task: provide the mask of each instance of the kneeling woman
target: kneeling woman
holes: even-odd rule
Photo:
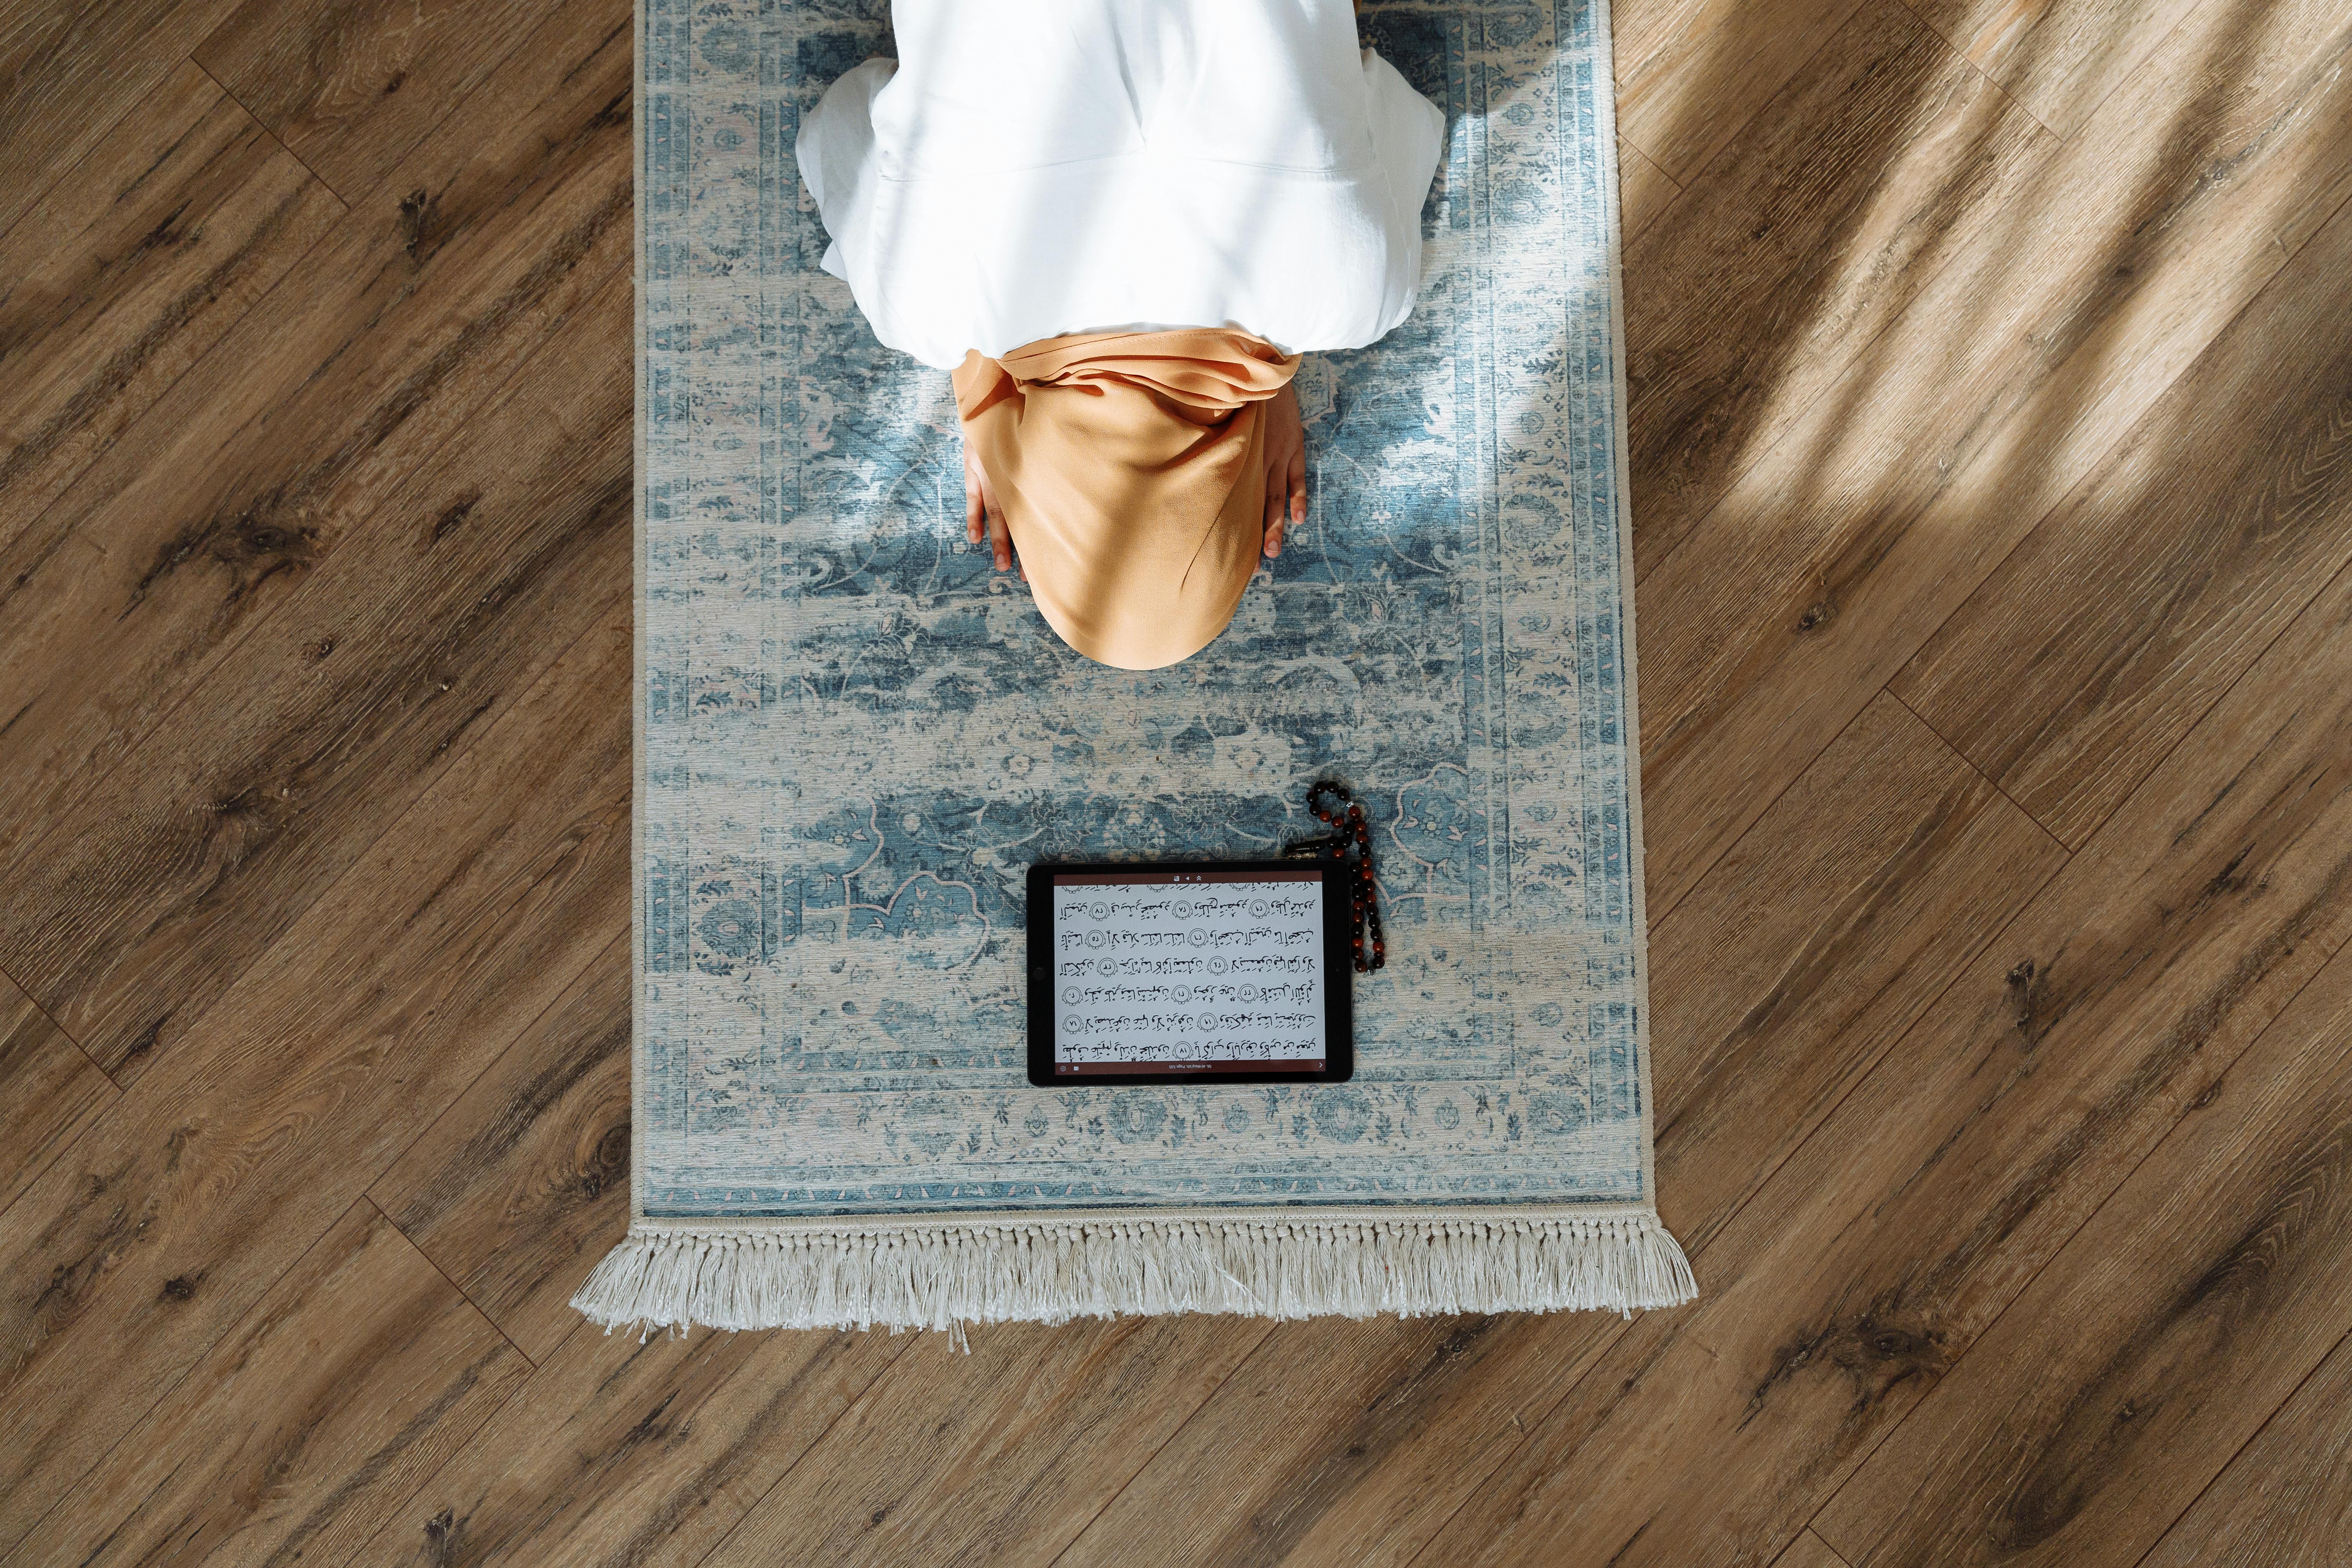
[[[1292,380],[1303,353],[1370,344],[1407,317],[1420,279],[1420,213],[1441,152],[1444,115],[1370,47],[1360,49],[1345,0],[896,0],[892,15],[901,58],[867,60],[835,81],[800,131],[796,155],[831,239],[821,266],[847,282],[880,342],[951,374],[964,439],[970,538],[990,540],[999,571],[1018,560],[1041,613],[1061,639],[1088,658],[1128,668],[1157,668],[1194,654],[1230,623],[1260,554],[1277,555],[1286,524],[1305,519],[1305,440]]]

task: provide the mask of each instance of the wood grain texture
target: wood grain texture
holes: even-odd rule
[[[1191,1420],[1129,1481],[1058,1561],[1062,1568],[1190,1568],[1244,1563],[1394,1564],[1409,1561],[1485,1475],[1507,1459],[1553,1402],[1591,1366],[1624,1327],[1614,1316],[1570,1314],[1548,1318],[1506,1315],[1278,1324]]]
[[[629,1209],[631,969],[625,934],[599,956],[370,1190],[388,1216],[528,1355],[543,1362],[582,1322],[568,1300],[603,1255],[626,1233]]]
[[[1724,157],[1690,179],[1674,224],[1654,226],[1625,251],[1629,450],[1639,573],[1645,574],[1698,526],[1735,476],[1831,389],[1974,232],[1994,224],[2053,150],[2053,141],[1895,0],[1864,0]]]
[[[712,1568],[740,1564],[984,1564],[1050,1562],[1265,1335],[1266,1323],[1206,1313],[1058,1325],[1008,1323],[973,1327],[970,1355],[957,1355],[943,1335],[929,1335],[897,1361],[755,1507],[706,1562]]]
[[[415,1568],[694,1568],[886,1368],[915,1346],[916,1337],[850,1332],[696,1333],[690,1338],[602,1333],[581,1325],[530,1382],[360,1554],[362,1563]]]
[[[184,65],[195,42],[232,9],[236,0],[23,0],[0,10],[0,145],[7,151],[0,164],[0,233],[5,233],[49,190],[74,173],[79,158]]]
[[[1620,139],[1621,233],[1622,243],[1628,244],[1661,215],[1678,194],[1678,185],[1633,145]]]
[[[1671,902],[1833,737],[2031,529],[2074,487],[2285,261],[2271,225],[2310,184],[2352,164],[2352,15],[2332,0],[2285,0],[2252,25],[2228,5],[2198,9],[2010,199],[2001,220],[1972,232],[1900,316],[1643,579],[1641,679],[1647,867],[1653,900]]]
[[[119,438],[0,557],[0,706],[10,717],[0,787],[19,807],[0,818],[0,862],[16,868],[32,831],[134,745],[343,541],[352,524],[478,415],[505,380],[625,266],[631,240],[627,5],[595,0],[565,9],[404,163],[399,187],[353,209],[279,282],[286,308],[252,311]],[[110,1060],[133,1042],[92,1037],[83,1044]]]
[[[245,314],[342,212],[340,203],[198,68],[184,63],[0,238],[0,548],[19,535],[69,481]]]
[[[1915,7],[1924,19],[2045,125],[2063,134],[2078,129],[2116,85],[2155,49],[2199,0],[1923,0]],[[2258,26],[2259,7],[2241,5],[2233,7],[2242,21]]]
[[[2333,215],[2352,200],[2352,164],[2325,165],[2315,171],[2315,177],[2298,198],[2286,204],[2284,211],[2273,217],[2275,236],[2283,252],[2291,257],[2312,238]]]
[[[1867,1568],[1974,1568],[1986,1563],[2130,1568],[2352,1326],[2352,952],[2332,963],[2198,1100],[2180,1123],[2052,1262],[1965,1360],[1835,1495],[1813,1525],[1844,1557]]]
[[[2063,859],[2063,851],[1892,699],[1881,699],[1652,935],[1654,1090],[1659,1104],[1656,1161],[1662,1215],[1684,1245],[1697,1252],[1805,1138]],[[1566,1316],[1281,1325],[1076,1542],[1065,1565],[1277,1561],[1359,1564],[1405,1562],[1503,1463],[1624,1328],[1617,1318]],[[1715,1288],[1702,1262],[1702,1299]]]
[[[14,1544],[59,1489],[79,1479],[235,1321],[627,923],[630,637],[625,600],[546,672],[213,1007],[172,1058],[146,1075],[0,1216],[0,1419],[13,1438],[0,1448],[0,1542]]]
[[[14,982],[0,974],[0,1212],[5,1207],[120,1095],[116,1087]]]
[[[355,495],[341,547],[304,575],[280,609],[222,658],[219,674],[173,711],[174,766],[152,772],[108,770],[85,784],[20,858],[13,897],[0,913],[0,953],[112,1074],[126,1085],[161,1061],[262,952],[450,763],[457,742],[506,712],[556,654],[627,594],[630,570],[631,315],[625,285],[616,280],[450,442],[386,493]]]
[[[1446,1563],[1767,1563],[2273,1020],[2352,931],[2352,571],[2306,612],[2088,845],[2070,860],[1693,1262],[1704,1294],[1691,1309],[1640,1317],[1501,1469],[1485,1481],[1428,1548],[1427,1561]]]
[[[344,200],[353,202],[373,192],[412,148],[555,7],[541,0],[245,0],[194,49],[194,58]]]
[[[1663,1215],[1686,1248],[1701,1247],[1895,1043],[2066,858],[2062,848],[1890,696],[1877,698],[1653,932],[1651,957],[1657,1179]],[[1755,1114],[1759,1097],[1774,1108],[1769,1119]]]
[[[2352,554],[2352,214],[2342,215],[2304,248],[2059,507],[2018,545],[1891,684],[1896,692],[2034,816],[2068,842],[2079,845]],[[2204,416],[2211,408],[2244,409],[2243,416],[2217,421]]]
[[[2332,1568],[2352,1559],[2352,1337],[2345,1339],[2143,1559],[2139,1568]]]
[[[352,1205],[100,1466],[70,1492],[5,1562],[14,1564],[72,1563],[92,1568],[164,1563],[342,1564],[530,1373],[530,1364],[364,1200]]]
[[[1808,1529],[1799,1534],[1787,1549],[1773,1563],[1773,1568],[1849,1568],[1848,1564],[1811,1530]]]
[[[1618,0],[1611,13],[1619,131],[1677,182],[1687,183],[1770,101],[1785,84],[1866,0],[1791,0],[1769,5],[1741,5],[1736,0]]]

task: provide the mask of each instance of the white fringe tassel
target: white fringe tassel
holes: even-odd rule
[[[1148,1219],[1088,1222],[938,1222],[814,1234],[637,1226],[593,1270],[571,1304],[604,1328],[683,1329],[693,1323],[730,1330],[833,1327],[946,1330],[961,1342],[962,1323],[1204,1311],[1276,1318],[1604,1309],[1626,1312],[1687,1302],[1697,1290],[1681,1247],[1653,1215],[1402,1219],[1360,1221]]]

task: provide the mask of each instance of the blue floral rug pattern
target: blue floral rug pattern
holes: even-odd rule
[[[1373,5],[1366,37],[1448,113],[1449,146],[1423,214],[1427,271],[1412,319],[1368,350],[1309,357],[1297,380],[1309,437],[1311,513],[1217,642],[1186,663],[1143,674],[1091,665],[1055,639],[1020,586],[961,538],[961,447],[947,376],[877,345],[844,284],[817,269],[826,241],[793,157],[799,118],[841,70],[890,47],[883,0],[641,0],[636,1168],[639,1213],[649,1219],[1248,1207],[1650,1204],[1646,1012],[1615,294],[1616,189],[1605,12],[1592,0]],[[1357,1077],[1347,1086],[1033,1089],[1024,1078],[1023,871],[1033,859],[1267,854],[1307,830],[1303,789],[1322,775],[1347,780],[1373,815],[1391,959],[1357,984]]]

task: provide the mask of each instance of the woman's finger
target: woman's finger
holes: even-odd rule
[[[977,545],[983,540],[984,516],[981,486],[969,448],[967,448],[964,468],[964,483],[968,542]]]
[[[1008,526],[984,468],[968,459],[970,472],[968,481],[974,488],[973,511],[967,516],[971,542],[980,543],[984,534],[991,545],[995,570],[1006,570],[1012,563],[1012,551]]]
[[[1303,450],[1293,454],[1289,464],[1288,484],[1290,505],[1290,521],[1304,523],[1307,507],[1306,475],[1306,462]]]
[[[992,549],[995,570],[1002,571],[1013,566],[1013,555],[1009,529],[1000,509],[991,507],[988,517],[988,531]]]

